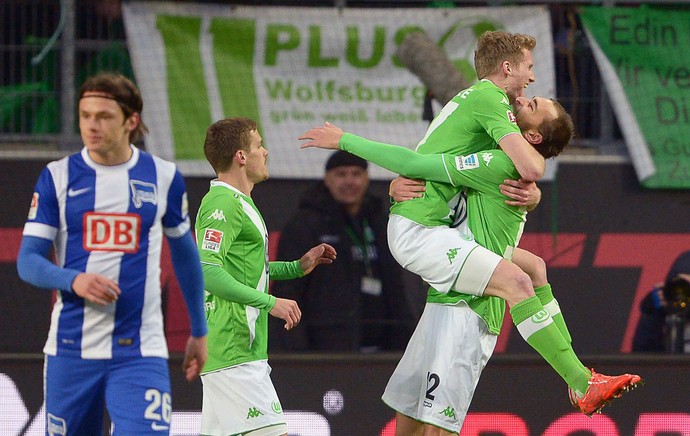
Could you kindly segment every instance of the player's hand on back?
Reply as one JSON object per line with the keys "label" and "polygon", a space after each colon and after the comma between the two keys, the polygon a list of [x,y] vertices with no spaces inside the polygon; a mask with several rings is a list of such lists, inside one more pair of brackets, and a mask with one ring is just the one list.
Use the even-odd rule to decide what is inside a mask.
{"label": "player's hand on back", "polygon": [[416,198],[419,198],[423,196],[426,188],[425,180],[412,179],[401,176],[399,176],[392,180],[389,186],[389,196],[396,202],[400,202]]}
{"label": "player's hand on back", "polygon": [[501,193],[509,198],[505,203],[512,206],[516,206],[520,207],[525,206],[531,211],[538,205],[541,199],[541,191],[535,182],[523,180],[514,180],[506,179],[503,184],[499,185]]}
{"label": "player's hand on back", "polygon": [[282,298],[276,298],[276,303],[269,313],[270,315],[284,320],[285,324],[284,328],[289,331],[301,321],[301,312],[296,301]]}
{"label": "player's hand on back", "polygon": [[106,305],[116,301],[122,292],[116,282],[102,275],[90,273],[80,273],[75,278],[72,284],[72,289],[76,295],[92,303],[100,305]]}

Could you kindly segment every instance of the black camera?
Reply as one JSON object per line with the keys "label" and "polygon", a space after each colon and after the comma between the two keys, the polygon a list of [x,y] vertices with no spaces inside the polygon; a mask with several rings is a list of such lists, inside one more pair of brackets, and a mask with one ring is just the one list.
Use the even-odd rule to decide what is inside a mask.
{"label": "black camera", "polygon": [[667,312],[680,315],[687,317],[690,315],[690,282],[680,277],[676,277],[671,279],[664,285],[663,292],[664,297],[668,305],[667,308]]}
{"label": "black camera", "polygon": [[663,294],[667,304],[666,309],[667,313],[664,330],[666,351],[672,353],[679,353],[690,352],[687,341],[690,341],[688,329],[690,321],[690,282],[680,277],[676,277],[668,280],[663,289]]}

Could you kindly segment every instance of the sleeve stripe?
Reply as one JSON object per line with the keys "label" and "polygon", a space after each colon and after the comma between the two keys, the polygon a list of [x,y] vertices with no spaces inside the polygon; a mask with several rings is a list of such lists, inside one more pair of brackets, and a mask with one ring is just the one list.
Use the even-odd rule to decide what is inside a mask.
{"label": "sleeve stripe", "polygon": [[444,168],[446,174],[450,184],[455,187],[456,185],[447,166],[447,164],[445,158],[446,155],[444,154],[440,155],[442,156],[441,160],[443,164]]}
{"label": "sleeve stripe", "polygon": [[57,229],[53,227],[46,224],[35,222],[27,222],[24,227],[23,235],[28,236],[32,236],[51,240],[54,240],[57,234]]}

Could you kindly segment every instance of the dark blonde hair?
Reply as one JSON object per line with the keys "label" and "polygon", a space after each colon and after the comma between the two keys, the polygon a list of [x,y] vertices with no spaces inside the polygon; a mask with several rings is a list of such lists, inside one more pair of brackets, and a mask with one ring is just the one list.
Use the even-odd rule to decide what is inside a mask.
{"label": "dark blonde hair", "polygon": [[486,31],[480,37],[474,54],[475,68],[478,79],[482,79],[495,73],[498,71],[502,62],[508,61],[512,64],[516,65],[524,60],[524,50],[532,51],[536,45],[536,39],[530,35],[522,34],[510,33],[502,31]]}
{"label": "dark blonde hair", "polygon": [[[141,115],[143,107],[143,101],[139,90],[135,84],[128,78],[120,74],[108,72],[101,72],[94,76],[87,78],[80,88],[79,95],[79,99],[83,98],[84,94],[88,92],[97,92],[105,94],[104,98],[109,98],[115,101],[122,110],[126,120],[134,113]],[[138,126],[129,134],[129,141],[133,143],[142,139],[145,134],[148,133],[148,128],[140,118]]]}
{"label": "dark blonde hair", "polygon": [[230,117],[218,121],[214,123],[207,129],[204,147],[204,154],[214,170],[218,174],[229,169],[231,165],[236,152],[240,150],[249,150],[251,138],[250,133],[258,130],[257,123],[249,118],[237,117]]}

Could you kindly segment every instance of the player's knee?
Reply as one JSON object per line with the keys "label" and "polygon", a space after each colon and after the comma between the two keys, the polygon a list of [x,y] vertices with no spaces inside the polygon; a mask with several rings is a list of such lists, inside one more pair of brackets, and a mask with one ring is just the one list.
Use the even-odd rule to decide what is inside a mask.
{"label": "player's knee", "polygon": [[534,292],[530,276],[514,264],[507,262],[502,262],[496,270],[484,295],[491,295],[500,297],[507,301],[510,306],[526,299],[534,295]]}
{"label": "player's knee", "polygon": [[507,286],[504,290],[504,298],[508,303],[511,306],[524,300],[534,295],[534,291],[531,278],[523,271],[518,268],[510,271],[510,275]]}
{"label": "player's knee", "polygon": [[539,256],[534,256],[534,262],[533,273],[531,277],[534,287],[544,286],[548,281],[547,278],[547,269],[545,261]]}

